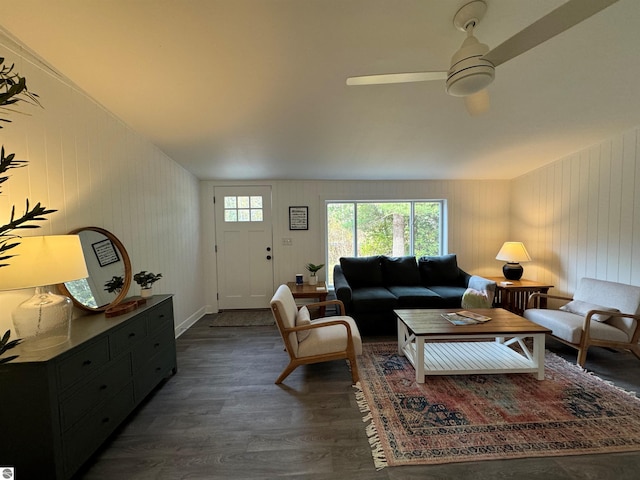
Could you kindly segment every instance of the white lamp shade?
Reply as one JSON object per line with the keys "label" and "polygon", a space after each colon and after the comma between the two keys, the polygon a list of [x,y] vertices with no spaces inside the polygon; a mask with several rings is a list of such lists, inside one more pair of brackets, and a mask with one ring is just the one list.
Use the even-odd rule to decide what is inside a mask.
{"label": "white lamp shade", "polygon": [[14,256],[6,261],[8,265],[0,268],[0,290],[12,290],[57,284],[88,277],[87,271],[79,235],[58,235],[56,236],[47,236],[25,237],[17,240],[19,245],[5,253]]}
{"label": "white lamp shade", "polygon": [[532,260],[525,247],[522,242],[505,242],[495,258],[498,260],[505,261],[509,263],[517,263],[528,262]]}

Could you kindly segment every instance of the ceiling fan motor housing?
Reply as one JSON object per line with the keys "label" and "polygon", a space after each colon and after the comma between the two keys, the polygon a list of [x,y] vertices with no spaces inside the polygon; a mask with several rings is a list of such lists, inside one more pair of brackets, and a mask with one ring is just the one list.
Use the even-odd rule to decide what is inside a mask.
{"label": "ceiling fan motor housing", "polygon": [[482,90],[488,86],[493,80],[495,75],[495,66],[490,62],[482,58],[489,51],[489,47],[485,44],[480,43],[473,35],[469,35],[465,40],[460,48],[453,56],[451,60],[451,66],[447,74],[446,87],[446,91],[449,95],[461,97],[469,96]]}

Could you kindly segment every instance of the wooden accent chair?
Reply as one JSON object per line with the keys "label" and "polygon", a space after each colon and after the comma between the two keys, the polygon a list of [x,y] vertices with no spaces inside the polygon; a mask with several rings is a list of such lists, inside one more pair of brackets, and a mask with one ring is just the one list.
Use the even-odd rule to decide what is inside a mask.
{"label": "wooden accent chair", "polygon": [[[551,336],[563,343],[578,350],[577,365],[584,366],[588,348],[595,346],[629,350],[640,359],[640,287],[590,278],[581,278],[573,298],[539,293],[534,293],[529,297],[528,308],[524,311],[523,316],[533,322],[553,330]],[[558,309],[531,308],[535,303],[537,298],[557,299],[569,302]]]}
{"label": "wooden accent chair", "polygon": [[[290,358],[290,362],[274,383],[279,384],[296,368],[300,365],[316,363],[340,359],[348,359],[350,364],[353,384],[357,383],[359,379],[356,356],[362,354],[362,343],[359,331],[355,322],[351,317],[345,316],[344,304],[338,300],[332,300],[310,304],[299,309],[296,305],[293,295],[287,285],[281,285],[275,293],[270,303],[272,312]],[[314,307],[327,306],[332,304],[339,305],[341,316],[327,317],[311,320],[309,314],[308,307]]]}

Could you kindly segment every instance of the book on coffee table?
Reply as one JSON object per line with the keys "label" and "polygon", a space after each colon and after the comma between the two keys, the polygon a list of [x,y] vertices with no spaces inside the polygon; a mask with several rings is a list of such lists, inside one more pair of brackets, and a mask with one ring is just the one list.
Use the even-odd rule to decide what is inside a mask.
{"label": "book on coffee table", "polygon": [[490,320],[491,317],[463,310],[463,311],[442,314],[442,316],[450,322],[455,325],[468,325],[484,323]]}

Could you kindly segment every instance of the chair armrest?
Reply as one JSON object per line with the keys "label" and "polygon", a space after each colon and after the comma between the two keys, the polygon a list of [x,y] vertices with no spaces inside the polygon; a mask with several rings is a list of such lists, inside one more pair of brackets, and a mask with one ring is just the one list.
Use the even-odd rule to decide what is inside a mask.
{"label": "chair armrest", "polygon": [[316,308],[329,305],[339,305],[340,315],[344,316],[346,314],[345,311],[344,303],[340,300],[325,300],[327,301],[317,302],[302,305],[308,308]]}
{"label": "chair armrest", "polygon": [[570,301],[574,299],[571,297],[562,296],[542,293],[540,292],[535,292],[528,297],[526,308],[531,308],[535,299],[540,298],[555,299]]}
{"label": "chair armrest", "polygon": [[593,315],[600,314],[605,315],[610,317],[629,318],[636,319],[636,327],[631,340],[631,344],[637,343],[640,339],[640,315],[631,314],[619,312],[614,312],[603,310],[589,310],[585,316],[583,322],[583,331],[588,335],[591,323],[591,319]]}
{"label": "chair armrest", "polygon": [[287,334],[293,332],[327,327],[328,326],[338,325],[342,325],[346,327],[349,341],[352,342],[352,336],[351,327],[349,323],[344,320],[331,320],[329,321],[324,321],[320,323],[313,323],[284,329],[284,333]]}

